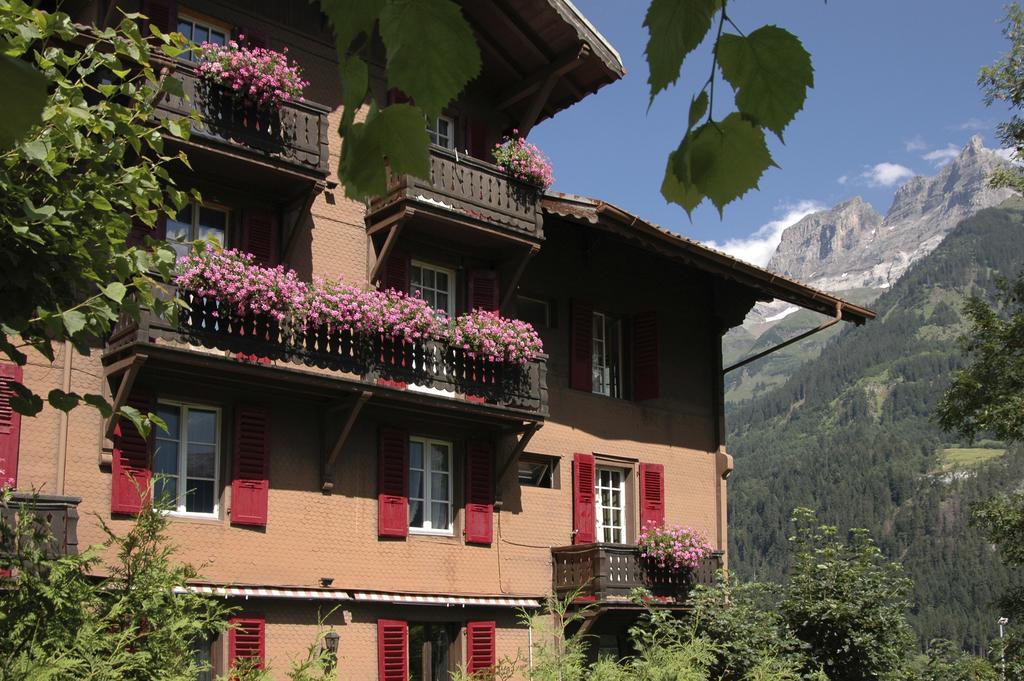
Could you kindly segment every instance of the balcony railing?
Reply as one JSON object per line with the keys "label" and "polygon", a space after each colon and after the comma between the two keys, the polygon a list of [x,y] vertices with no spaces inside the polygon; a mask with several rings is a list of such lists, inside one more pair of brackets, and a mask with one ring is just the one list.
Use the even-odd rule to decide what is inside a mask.
{"label": "balcony railing", "polygon": [[32,531],[29,537],[33,539],[37,537],[45,554],[50,558],[78,554],[77,526],[78,518],[77,506],[82,499],[75,497],[48,495],[35,495],[23,492],[16,492],[6,504],[0,504],[0,522],[4,527],[0,535],[0,554],[10,555],[18,551],[19,547],[14,545],[13,530],[27,514],[32,518]]}
{"label": "balcony railing", "polygon": [[644,588],[657,597],[679,604],[684,603],[692,587],[697,584],[713,584],[715,572],[722,566],[721,553],[716,553],[706,558],[696,570],[679,572],[660,569],[640,557],[638,549],[635,545],[594,543],[552,548],[554,592],[561,598],[578,591],[582,598],[600,602],[628,600],[632,591],[637,588]]}
{"label": "balcony railing", "polygon": [[387,194],[371,202],[369,224],[373,224],[373,215],[401,201],[417,201],[460,216],[502,228],[516,235],[540,240],[543,236],[540,202],[541,192],[539,188],[514,180],[495,165],[433,145],[430,154],[430,180],[409,176],[391,176]]}
{"label": "balcony railing", "polygon": [[294,168],[325,176],[329,173],[327,109],[309,103],[291,102],[282,105],[275,111],[260,111],[237,102],[221,87],[207,85],[197,76],[192,65],[181,61],[166,63],[173,76],[182,82],[184,97],[167,93],[157,104],[157,118],[188,116],[194,109],[199,112],[201,121],[192,126],[193,137],[241,149],[248,154],[285,164]]}
{"label": "balcony railing", "polygon": [[481,403],[546,415],[548,410],[545,355],[523,365],[499,363],[471,357],[465,352],[440,342],[431,341],[408,344],[390,337],[362,338],[324,325],[288,338],[272,319],[253,317],[241,318],[222,314],[215,299],[183,293],[191,307],[180,312],[177,326],[143,309],[137,323],[125,317],[114,328],[107,344],[109,353],[132,343],[149,343],[158,338],[211,348],[231,353],[356,374],[365,382],[375,384],[384,379],[392,383],[406,383],[466,395]]}

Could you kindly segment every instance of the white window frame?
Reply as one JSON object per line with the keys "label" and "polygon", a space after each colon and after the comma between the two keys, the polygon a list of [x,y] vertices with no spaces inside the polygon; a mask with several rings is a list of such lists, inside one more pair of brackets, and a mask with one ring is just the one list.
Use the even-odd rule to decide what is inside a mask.
{"label": "white window frame", "polygon": [[[622,351],[623,346],[622,329],[622,324],[604,312],[593,311],[592,330],[600,329],[600,339],[595,331],[592,335],[592,393],[615,398],[621,398],[623,389],[622,382],[623,358]],[[619,381],[616,394],[613,394],[612,371],[612,366],[606,363],[607,353],[607,332],[609,321],[617,321],[616,328],[619,335],[617,364]]]}
{"label": "white window frame", "polygon": [[[178,440],[178,466],[176,507],[166,512],[172,516],[210,519],[220,517],[220,470],[223,435],[222,430],[223,421],[221,408],[212,405],[165,399],[159,399],[157,404],[180,408]],[[214,412],[216,420],[215,425],[216,441],[214,445],[213,510],[209,512],[186,511],[188,439],[187,441],[188,412],[192,409]],[[166,439],[161,437],[162,430],[156,429],[155,440]]]}
{"label": "white window frame", "polygon": [[[419,436],[410,436],[409,443],[419,443],[423,448],[423,469],[416,469],[422,471],[423,497],[413,497],[410,490],[408,499],[410,503],[415,499],[423,504],[423,513],[424,527],[419,527],[409,524],[409,533],[414,534],[445,536],[453,536],[455,521],[454,515],[453,482],[454,473],[453,466],[453,459],[454,443],[451,441]],[[434,502],[430,495],[432,487],[430,475],[433,471],[429,467],[433,445],[442,445],[446,447],[448,452],[447,471],[448,484],[447,489],[447,495],[449,527],[445,529],[436,529],[431,527],[431,509]],[[410,476],[413,469],[410,457]]]}
{"label": "white window frame", "polygon": [[551,302],[548,300],[526,295],[517,295],[518,300],[526,301],[537,304],[542,305],[544,309],[544,319],[542,325],[543,328],[552,328]]}
{"label": "white window frame", "polygon": [[[440,115],[433,119],[433,125],[430,124],[430,120],[428,118],[427,130],[431,143],[446,149],[452,150],[455,149],[455,121],[453,117],[444,115]],[[449,133],[445,143],[441,142],[441,136],[437,128],[439,127],[438,122],[445,121],[448,125]]]}
{"label": "white window frame", "polygon": [[[448,277],[448,291],[442,291],[433,286],[429,289],[434,292],[443,292],[447,294],[448,300],[447,309],[444,310],[449,316],[454,317],[455,306],[456,274],[455,270],[424,261],[413,259],[411,262],[411,268],[417,267],[433,271],[435,274],[442,273]],[[409,293],[414,295],[416,288],[412,281],[411,270],[410,273],[410,288]],[[424,288],[421,284],[419,290]]]}
{"label": "white window frame", "polygon": [[[231,219],[232,214],[231,209],[226,206],[214,203],[190,201],[189,206],[191,209],[190,238],[183,242],[167,238],[167,242],[172,245],[191,245],[194,241],[199,240],[198,231],[200,225],[199,221],[201,208],[217,211],[224,214],[225,220],[224,234],[220,246],[226,249],[230,231]],[[177,222],[176,215],[172,218]]]}
{"label": "white window frame", "polygon": [[[232,38],[232,34],[230,29],[224,25],[219,25],[207,19],[199,18],[195,15],[185,12],[179,12],[175,26],[175,31],[179,30],[177,24],[187,22],[192,24],[192,36],[185,36],[191,40],[194,36],[196,26],[204,28],[212,35],[213,32],[222,34],[226,45]],[[186,52],[181,55],[184,59],[194,62],[197,56],[190,52]]]}
{"label": "white window frame", "polygon": [[[619,467],[598,465],[596,470],[595,483],[595,508],[596,537],[599,543],[617,543],[622,544],[627,543],[627,515],[628,507],[626,495],[626,480],[628,476],[628,470]],[[610,496],[612,491],[618,491],[620,503],[618,507],[611,506],[607,508],[619,512],[620,524],[613,524],[607,527],[603,524],[603,513],[604,507],[601,494],[602,490],[607,490]],[[617,487],[613,485],[603,485],[602,476],[605,472],[618,475],[619,479]],[[605,541],[604,530],[619,531],[621,541]]]}

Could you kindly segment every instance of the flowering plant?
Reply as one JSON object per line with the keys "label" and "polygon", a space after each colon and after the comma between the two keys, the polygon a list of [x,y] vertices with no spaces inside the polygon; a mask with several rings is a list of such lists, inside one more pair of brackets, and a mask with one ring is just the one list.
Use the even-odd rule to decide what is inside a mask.
{"label": "flowering plant", "polygon": [[494,361],[524,364],[543,351],[542,341],[532,325],[524,321],[504,318],[497,313],[480,309],[476,309],[470,313],[461,315],[454,320],[449,329],[448,340],[453,346],[466,350],[471,357],[482,356]]}
{"label": "flowering plant", "polygon": [[[510,137],[506,136],[501,143],[495,145],[493,156],[500,169],[515,178],[524,182],[538,185],[545,190],[551,186],[554,181],[552,167],[549,160],[538,147],[528,142],[522,137]],[[518,130],[513,130],[514,134],[518,135]]]}
{"label": "flowering plant", "polygon": [[302,92],[309,82],[302,79],[299,66],[291,62],[287,55],[287,47],[283,53],[264,48],[240,46],[237,41],[231,40],[225,46],[204,42],[200,47],[197,73],[206,82],[222,86],[236,98],[266,108],[277,108],[281,103],[294,100],[303,101]]}
{"label": "flowering plant", "polygon": [[448,320],[444,313],[433,309],[418,294],[412,295],[391,289],[381,291],[370,291],[365,293],[365,318],[364,329],[369,333],[378,333],[403,338],[408,342],[419,340],[442,340]]}
{"label": "flowering plant", "polygon": [[660,525],[651,521],[641,531],[638,543],[641,553],[641,557],[650,561],[658,567],[678,571],[697,568],[701,561],[712,552],[712,548],[698,531],[688,527]]}
{"label": "flowering plant", "polygon": [[341,280],[326,279],[314,276],[313,284],[307,289],[307,295],[302,307],[302,312],[308,326],[314,327],[329,324],[340,330],[356,332],[365,330],[366,292],[356,286],[348,284]]}

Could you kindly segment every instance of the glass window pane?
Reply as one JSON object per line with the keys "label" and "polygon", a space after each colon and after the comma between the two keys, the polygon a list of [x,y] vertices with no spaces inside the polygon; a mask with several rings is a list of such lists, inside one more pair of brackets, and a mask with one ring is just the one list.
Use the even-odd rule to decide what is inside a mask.
{"label": "glass window pane", "polygon": [[416,441],[410,441],[410,467],[413,468],[423,469],[423,443]]}
{"label": "glass window pane", "polygon": [[202,45],[201,44],[209,41],[209,31],[207,28],[200,25],[196,25],[194,31],[194,37],[193,41],[198,44]]}
{"label": "glass window pane", "polygon": [[214,445],[200,444],[190,444],[188,450],[187,473],[188,477],[207,478],[215,478],[216,458]]}
{"label": "glass window pane", "polygon": [[178,474],[178,444],[173,441],[157,438],[154,447],[153,472],[157,475],[163,474],[174,475]]}
{"label": "glass window pane", "polygon": [[411,527],[423,527],[423,502],[421,501],[410,499],[409,506],[409,522]]}
{"label": "glass window pane", "polygon": [[224,33],[216,30],[211,30],[210,38],[210,42],[219,45],[226,45],[226,37]]}
{"label": "glass window pane", "polygon": [[166,222],[166,228],[165,233],[167,241],[176,242],[186,242],[191,241],[190,237],[191,233],[191,225],[177,220],[169,218]]}
{"label": "glass window pane", "polygon": [[449,529],[449,507],[447,503],[435,503],[430,504],[432,508],[431,521],[431,525],[432,529],[445,530]]}
{"label": "glass window pane", "polygon": [[422,273],[422,283],[425,287],[430,288],[435,288],[435,271],[428,269],[424,269]]}
{"label": "glass window pane", "polygon": [[227,225],[227,212],[212,207],[200,206],[199,211],[199,225],[215,229],[225,230]]}
{"label": "glass window pane", "polygon": [[175,475],[170,477],[158,477],[154,482],[154,494],[156,500],[172,510],[176,509],[177,505],[177,488],[178,480]]}
{"label": "glass window pane", "polygon": [[192,24],[189,20],[179,19],[178,21],[177,28],[178,32],[182,33],[187,39],[192,40]]}
{"label": "glass window pane", "polygon": [[411,269],[410,281],[412,285],[418,286],[422,284],[422,269],[418,266],[413,266]]}
{"label": "glass window pane", "polygon": [[431,499],[435,501],[448,501],[448,489],[449,483],[447,474],[435,473],[431,477]]}
{"label": "glass window pane", "polygon": [[449,291],[448,274],[443,272],[435,272],[435,287],[438,291],[443,292]]}
{"label": "glass window pane", "polygon": [[188,438],[189,442],[195,442],[211,444],[216,442],[216,428],[217,416],[216,412],[208,410],[191,409],[189,412],[188,429]]}
{"label": "glass window pane", "polygon": [[442,293],[438,293],[436,297],[436,301],[433,307],[438,310],[447,312],[449,309],[449,298],[447,294]]}
{"label": "glass window pane", "polygon": [[187,479],[186,506],[186,511],[198,513],[212,513],[214,509],[214,484],[212,480],[197,480]]}
{"label": "glass window pane", "polygon": [[449,466],[449,450],[447,445],[442,445],[434,444],[431,448],[431,470],[438,471],[448,472]]}
{"label": "glass window pane", "polygon": [[419,470],[410,470],[409,489],[409,494],[410,498],[423,499],[423,473]]}

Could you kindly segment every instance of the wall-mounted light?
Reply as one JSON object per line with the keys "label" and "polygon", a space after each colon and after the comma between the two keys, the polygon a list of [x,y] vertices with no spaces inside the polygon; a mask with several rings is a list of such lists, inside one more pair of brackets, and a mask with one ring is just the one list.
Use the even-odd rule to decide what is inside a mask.
{"label": "wall-mounted light", "polygon": [[337,664],[337,655],[340,639],[340,635],[332,629],[324,635],[324,649],[327,654],[327,671],[329,672],[335,669]]}
{"label": "wall-mounted light", "polygon": [[322,587],[327,588],[331,586],[334,580],[334,577],[320,577],[320,583]]}

